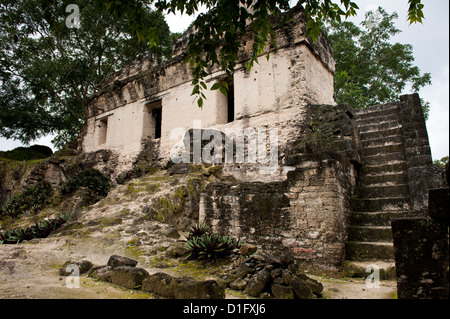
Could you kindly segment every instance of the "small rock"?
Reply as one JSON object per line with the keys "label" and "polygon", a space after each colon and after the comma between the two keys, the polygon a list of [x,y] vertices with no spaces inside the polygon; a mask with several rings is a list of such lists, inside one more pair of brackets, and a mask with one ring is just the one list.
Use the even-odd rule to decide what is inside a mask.
{"label": "small rock", "polygon": [[273,284],[271,288],[272,293],[275,298],[278,299],[294,299],[294,293],[290,287],[285,286],[277,284]]}
{"label": "small rock", "polygon": [[257,250],[257,246],[252,244],[245,243],[241,246],[240,250],[240,254],[244,256],[250,255],[255,253]]}
{"label": "small rock", "polygon": [[259,297],[261,299],[271,299],[272,297],[272,295],[268,292],[262,292]]}
{"label": "small rock", "polygon": [[248,282],[242,279],[237,279],[229,284],[229,286],[231,289],[238,290],[244,290]]}
{"label": "small rock", "polygon": [[89,276],[97,280],[105,281],[107,282],[111,282],[111,278],[112,268],[109,266],[96,266],[98,267],[94,267],[89,271],[88,276]]}
{"label": "small rock", "polygon": [[136,267],[124,266],[114,267],[111,273],[111,282],[117,285],[122,286],[129,289],[133,289],[137,288],[142,285],[144,279],[150,275],[145,269]]}
{"label": "small rock", "polygon": [[252,277],[248,283],[245,289],[245,292],[250,296],[254,297],[258,297],[264,290],[270,279],[270,275],[268,271],[262,270]]}
{"label": "small rock", "polygon": [[311,278],[310,278],[303,274],[301,274],[297,275],[297,279],[298,278],[311,288],[314,295],[319,296],[322,294],[323,290],[323,285],[319,282]]}
{"label": "small rock", "polygon": [[241,279],[247,276],[247,274],[251,272],[251,268],[247,265],[243,263],[241,263],[238,267],[237,269],[236,276],[237,279]]}
{"label": "small rock", "polygon": [[134,267],[136,266],[138,262],[132,259],[125,257],[114,255],[112,255],[109,259],[107,265],[107,266],[111,266],[109,267],[114,268],[123,266]]}
{"label": "small rock", "polygon": [[283,264],[279,258],[273,255],[269,254],[265,254],[266,262],[268,264],[272,264],[274,267],[279,268],[277,267],[282,267]]}
{"label": "small rock", "polygon": [[274,279],[280,276],[281,276],[283,270],[280,268],[277,268],[273,269],[270,273],[271,277]]}
{"label": "small rock", "polygon": [[282,271],[281,276],[284,282],[284,283],[289,285],[291,282],[291,278],[293,277],[290,272],[286,269],[285,269],[283,270]]}
{"label": "small rock", "polygon": [[264,269],[269,272],[271,272],[275,267],[273,265],[269,264],[265,266]]}
{"label": "small rock", "polygon": [[225,288],[219,285],[215,280],[197,281],[190,277],[180,277],[176,278],[164,273],[157,273],[144,279],[141,290],[157,294],[163,297],[175,299],[225,299]]}
{"label": "small rock", "polygon": [[79,268],[79,275],[87,273],[93,266],[93,265],[90,261],[86,260],[83,260],[79,262],[66,261],[63,265],[59,270],[60,277],[61,276],[68,276],[74,272],[74,269],[70,267],[67,269],[69,265],[73,265]]}
{"label": "small rock", "polygon": [[186,248],[185,245],[186,244],[181,242],[173,245],[168,248],[165,253],[166,257],[171,258],[178,258],[187,256],[189,252]]}
{"label": "small rock", "polygon": [[294,276],[293,275],[291,279],[290,286],[291,286],[296,298],[301,299],[310,299],[312,295],[312,289],[301,281],[298,277]]}
{"label": "small rock", "polygon": [[253,254],[255,255],[252,255],[248,258],[247,258],[245,262],[267,263],[266,262],[266,258],[264,256],[257,254]]}

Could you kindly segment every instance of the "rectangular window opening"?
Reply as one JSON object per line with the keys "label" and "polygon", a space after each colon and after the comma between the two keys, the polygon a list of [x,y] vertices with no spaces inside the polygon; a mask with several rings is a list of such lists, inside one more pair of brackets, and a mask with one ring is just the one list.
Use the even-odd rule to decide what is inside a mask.
{"label": "rectangular window opening", "polygon": [[148,138],[156,139],[160,139],[162,136],[162,100],[159,100],[152,102],[145,105],[144,113],[144,125],[143,138],[144,140]]}
{"label": "rectangular window opening", "polygon": [[98,143],[99,146],[105,144],[107,140],[108,121],[108,117],[98,120]]}

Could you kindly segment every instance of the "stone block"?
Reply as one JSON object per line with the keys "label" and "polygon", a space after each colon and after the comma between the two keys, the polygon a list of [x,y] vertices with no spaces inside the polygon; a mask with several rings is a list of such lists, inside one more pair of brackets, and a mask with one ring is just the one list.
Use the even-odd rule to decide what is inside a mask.
{"label": "stone block", "polygon": [[114,255],[112,255],[109,259],[107,265],[113,268],[123,266],[134,267],[136,266],[138,262],[132,259],[125,257]]}
{"label": "stone block", "polygon": [[430,218],[401,218],[392,220],[392,225],[397,281],[398,299],[416,299],[445,298],[449,298],[449,280],[448,273],[449,261],[448,226],[441,223],[436,223]]}
{"label": "stone block", "polygon": [[450,215],[450,209],[449,205],[450,199],[450,195],[449,188],[444,188],[440,189],[429,190],[428,206],[428,213],[430,217],[434,220],[438,222],[443,222],[449,225]]}
{"label": "stone block", "polygon": [[225,288],[220,286],[215,280],[197,281],[190,277],[173,277],[164,273],[157,273],[146,278],[145,278],[142,284],[142,290],[149,292],[154,293],[163,297],[175,299],[225,299]]}
{"label": "stone block", "polygon": [[141,286],[144,279],[150,275],[145,269],[136,267],[122,266],[117,267],[113,268],[110,276],[111,282],[117,285],[130,289],[135,289]]}

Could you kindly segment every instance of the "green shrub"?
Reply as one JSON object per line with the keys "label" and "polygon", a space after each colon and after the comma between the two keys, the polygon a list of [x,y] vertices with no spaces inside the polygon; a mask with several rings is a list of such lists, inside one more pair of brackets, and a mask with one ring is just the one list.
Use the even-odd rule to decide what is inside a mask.
{"label": "green shrub", "polygon": [[209,227],[204,224],[196,224],[190,231],[187,237],[186,249],[187,249],[189,253],[188,258],[196,258],[201,259],[206,258],[211,259],[222,258],[231,253],[234,249],[238,248],[242,245],[240,241],[228,236],[221,236],[217,234],[211,234],[209,231]]}
{"label": "green shrub", "polygon": [[19,243],[25,240],[30,240],[36,238],[45,238],[49,236],[51,232],[59,228],[68,221],[69,215],[67,214],[62,214],[57,217],[53,219],[47,219],[37,223],[32,226],[19,228],[4,232],[0,230],[0,244],[14,244]]}
{"label": "green shrub", "polygon": [[82,187],[86,187],[95,192],[99,195],[105,197],[109,193],[111,186],[110,179],[98,170],[94,169],[88,169],[81,171],[73,177],[68,179],[67,181],[60,186],[59,190],[62,195],[69,195],[78,189]]}
{"label": "green shrub", "polygon": [[9,151],[0,151],[0,158],[19,161],[42,159],[46,158],[52,155],[53,153],[52,149],[46,146],[38,145],[34,145],[29,147],[18,147],[13,150]]}
{"label": "green shrub", "polygon": [[35,214],[36,213],[45,207],[48,203],[49,198],[53,195],[53,188],[49,182],[44,181],[39,183],[32,187],[27,189],[23,192],[16,195],[4,204],[0,210],[0,216],[9,216],[14,218],[23,213],[27,212]]}

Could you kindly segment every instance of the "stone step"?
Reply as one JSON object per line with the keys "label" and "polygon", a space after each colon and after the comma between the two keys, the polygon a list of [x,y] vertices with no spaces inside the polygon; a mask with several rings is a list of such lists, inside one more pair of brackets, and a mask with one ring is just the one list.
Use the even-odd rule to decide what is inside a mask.
{"label": "stone step", "polygon": [[365,108],[357,109],[355,111],[355,115],[360,115],[374,112],[382,110],[397,109],[398,111],[399,107],[399,104],[397,103],[389,103],[387,104],[382,104],[370,106]]}
{"label": "stone step", "polygon": [[358,179],[358,184],[361,186],[390,186],[394,185],[407,184],[408,182],[407,171],[401,171],[397,173],[386,174],[374,175],[360,175]]}
{"label": "stone step", "polygon": [[354,120],[358,121],[362,120],[371,119],[390,116],[395,116],[399,119],[399,112],[398,108],[392,108],[388,109],[382,109],[376,110],[374,109],[370,110],[366,110],[366,112],[357,112],[354,117]]}
{"label": "stone step", "polygon": [[360,171],[360,176],[374,176],[394,174],[399,174],[403,173],[406,174],[407,166],[407,164],[405,160],[396,160],[398,161],[393,161],[390,163],[386,163],[367,165],[362,166],[361,170]]}
{"label": "stone step", "polygon": [[372,155],[364,155],[362,158],[362,165],[378,165],[395,164],[399,163],[401,161],[405,161],[405,156],[404,152],[397,152],[395,153],[382,154]]}
{"label": "stone step", "polygon": [[394,261],[394,251],[392,242],[346,242],[346,260],[357,260],[361,261],[366,260],[375,260]]}
{"label": "stone step", "polygon": [[403,143],[397,143],[397,144],[381,146],[372,146],[363,148],[362,153],[363,156],[369,156],[380,155],[396,153],[404,153],[405,149],[405,147]]}
{"label": "stone step", "polygon": [[357,127],[361,127],[369,125],[373,125],[375,123],[379,124],[377,125],[393,122],[397,123],[397,125],[400,125],[400,121],[397,115],[393,114],[389,115],[387,115],[371,118],[362,118],[355,120],[356,125]]}
{"label": "stone step", "polygon": [[403,184],[401,185],[396,185],[374,186],[359,186],[355,188],[355,192],[354,196],[357,198],[365,198],[369,199],[372,198],[388,198],[409,197],[409,184]]}
{"label": "stone step", "polygon": [[395,262],[393,261],[388,262],[380,260],[364,261],[353,261],[347,260],[344,261],[342,271],[344,275],[348,277],[359,278],[367,278],[371,272],[375,269],[379,271],[379,280],[396,280]]}
{"label": "stone step", "polygon": [[369,198],[371,199],[363,198],[354,198],[350,201],[351,211],[360,212],[367,212],[390,211],[404,211],[410,209],[410,201],[409,197],[399,197],[395,198]]}
{"label": "stone step", "polygon": [[400,128],[401,130],[402,126],[399,122],[399,121],[395,120],[395,121],[386,122],[381,124],[379,123],[374,124],[374,122],[364,125],[360,125],[360,122],[358,126],[358,127],[360,134],[365,134],[381,132],[389,130],[395,130],[397,129],[399,133],[397,134],[401,134]]}
{"label": "stone step", "polygon": [[392,230],[390,226],[349,226],[348,241],[365,242],[390,242],[393,240],[392,235]]}
{"label": "stone step", "polygon": [[375,138],[365,139],[361,138],[361,142],[364,148],[371,147],[375,147],[393,145],[399,144],[404,142],[403,136],[399,135],[388,135],[390,136],[373,137]]}
{"label": "stone step", "polygon": [[410,217],[412,216],[410,211],[405,210],[403,211],[386,211],[364,212],[350,212],[350,224],[356,226],[390,226],[392,218],[397,218]]}

